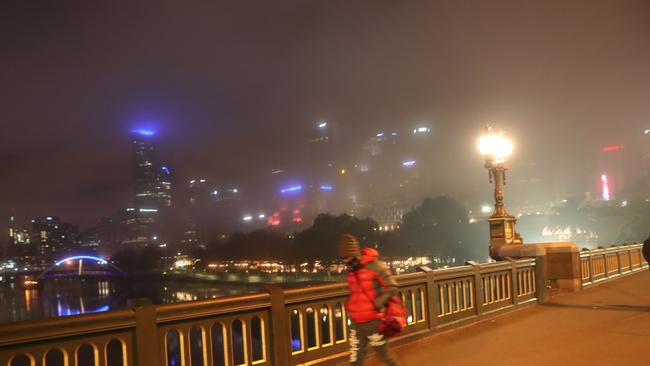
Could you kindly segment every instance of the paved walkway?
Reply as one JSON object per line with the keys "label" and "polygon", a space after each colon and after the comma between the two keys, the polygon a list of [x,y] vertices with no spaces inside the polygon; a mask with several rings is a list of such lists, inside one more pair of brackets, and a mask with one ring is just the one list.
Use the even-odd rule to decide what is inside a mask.
{"label": "paved walkway", "polygon": [[[565,293],[554,296],[548,304],[529,307],[489,320],[439,334],[414,343],[395,348],[394,352],[404,366],[452,365],[456,366],[515,365],[587,365],[591,366],[600,365],[650,365],[650,271],[639,273],[575,293]],[[365,365],[382,365],[377,359],[370,359]]]}

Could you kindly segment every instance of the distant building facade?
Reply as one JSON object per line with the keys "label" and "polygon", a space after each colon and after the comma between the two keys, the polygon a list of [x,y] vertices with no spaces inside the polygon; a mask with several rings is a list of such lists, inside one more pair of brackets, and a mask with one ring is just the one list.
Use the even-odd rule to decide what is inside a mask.
{"label": "distant building facade", "polygon": [[37,249],[37,255],[43,263],[49,262],[64,254],[72,252],[78,249],[79,229],[75,226],[61,221],[58,217],[52,216],[45,216],[36,218],[32,220],[31,238],[30,240]]}

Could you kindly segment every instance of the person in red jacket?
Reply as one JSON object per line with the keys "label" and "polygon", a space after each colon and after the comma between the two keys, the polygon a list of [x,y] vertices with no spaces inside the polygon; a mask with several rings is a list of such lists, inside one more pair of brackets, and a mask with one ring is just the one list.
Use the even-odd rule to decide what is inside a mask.
{"label": "person in red jacket", "polygon": [[384,262],[378,260],[379,254],[377,250],[370,248],[361,249],[358,241],[354,236],[346,234],[342,238],[339,244],[339,256],[348,266],[347,282],[349,286],[350,294],[346,307],[351,320],[349,339],[350,347],[350,364],[354,366],[361,366],[365,357],[368,345],[372,346],[384,362],[390,366],[397,366],[398,364],[390,354],[387,341],[379,331],[379,323],[387,303],[391,297],[398,293],[397,286],[389,270]]}

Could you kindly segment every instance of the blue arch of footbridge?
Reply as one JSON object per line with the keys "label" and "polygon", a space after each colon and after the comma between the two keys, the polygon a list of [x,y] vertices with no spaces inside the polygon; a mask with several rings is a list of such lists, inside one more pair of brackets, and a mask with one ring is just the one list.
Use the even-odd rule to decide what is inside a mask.
{"label": "blue arch of footbridge", "polygon": [[39,279],[43,278],[47,273],[55,269],[63,263],[70,261],[81,260],[85,260],[83,259],[94,261],[98,264],[106,264],[114,270],[117,274],[121,275],[125,275],[127,273],[118,267],[114,265],[102,257],[87,255],[77,255],[55,261],[53,265],[48,268],[39,275],[38,278]]}
{"label": "blue arch of footbridge", "polygon": [[101,257],[90,256],[86,255],[79,255],[77,256],[73,256],[66,258],[60,260],[55,262],[55,266],[59,266],[59,265],[68,261],[82,259],[87,259],[94,260],[99,264],[107,264],[108,262],[107,260]]}

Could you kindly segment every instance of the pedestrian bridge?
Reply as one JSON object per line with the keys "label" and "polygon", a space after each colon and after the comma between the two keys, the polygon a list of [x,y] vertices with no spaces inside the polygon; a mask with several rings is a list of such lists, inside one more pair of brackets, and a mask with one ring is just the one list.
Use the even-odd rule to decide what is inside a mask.
{"label": "pedestrian bridge", "polygon": [[86,255],[76,255],[56,260],[53,264],[38,275],[37,279],[40,281],[54,278],[100,276],[123,276],[127,274],[118,267],[101,257]]}
{"label": "pedestrian bridge", "polygon": [[[640,244],[576,253],[577,280],[581,283],[582,290],[569,293],[550,291],[546,262],[539,259],[510,260],[486,264],[476,264],[397,276],[400,292],[408,312],[408,324],[402,336],[393,340],[397,357],[405,365],[509,365],[513,364],[544,365],[551,363],[581,365],[647,364],[647,345],[650,340],[650,296],[647,291],[650,274],[641,253]],[[345,283],[288,289],[270,285],[264,293],[202,301],[161,305],[134,302],[132,308],[101,313],[0,325],[0,366],[112,366],[331,365],[344,363],[347,356],[347,330],[349,324],[344,306],[347,292]],[[375,364],[372,357],[366,364]]]}

